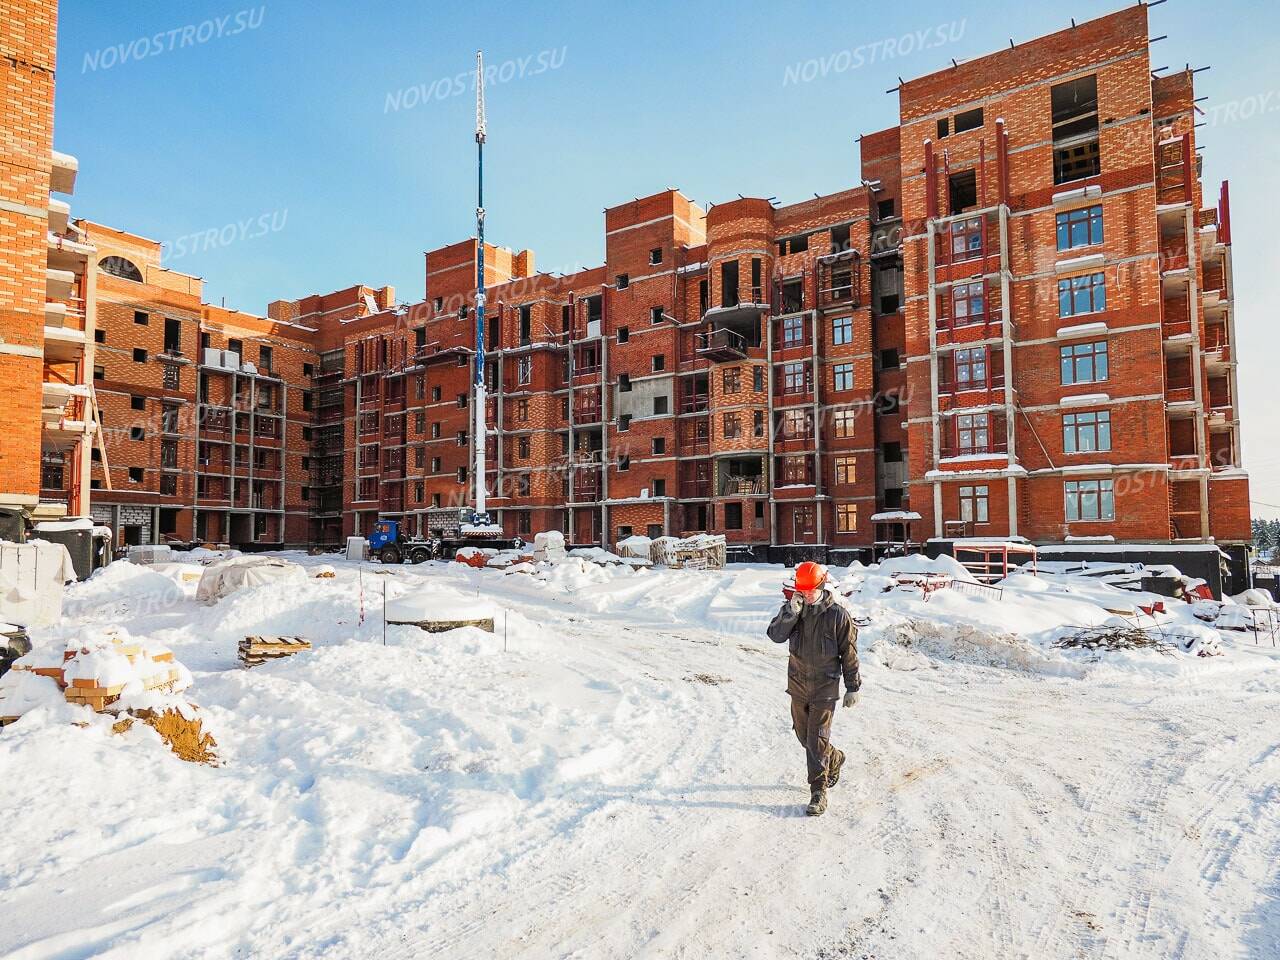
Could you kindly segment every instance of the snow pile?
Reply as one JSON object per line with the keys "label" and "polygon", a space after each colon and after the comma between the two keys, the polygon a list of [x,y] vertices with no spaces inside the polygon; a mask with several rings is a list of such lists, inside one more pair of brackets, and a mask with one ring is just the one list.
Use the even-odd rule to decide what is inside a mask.
{"label": "snow pile", "polygon": [[195,547],[188,551],[178,554],[181,557],[202,565],[206,565],[243,555],[239,550],[229,548],[218,550],[201,547]]}
{"label": "snow pile", "polygon": [[[910,619],[896,623],[889,639],[895,644],[931,657],[978,665],[1064,676],[1084,676],[1085,669],[1054,657],[1015,633],[998,631],[960,622],[941,620]],[[887,659],[882,650],[880,659],[888,665],[895,662],[895,654],[889,654]],[[902,669],[900,662],[893,668]]]}
{"label": "snow pile", "polygon": [[901,574],[914,574],[939,575],[962,581],[976,582],[974,575],[961,563],[953,557],[944,554],[932,559],[922,554],[910,555],[886,558],[876,568],[879,575],[889,577]]}
{"label": "snow pile", "polygon": [[[917,555],[891,558],[864,568],[856,564],[842,575],[832,570],[832,579],[847,605],[858,610],[858,622],[867,624],[867,641],[882,663],[895,669],[918,668],[918,659],[900,656],[898,647],[933,658],[1057,676],[1082,677],[1099,668],[1153,678],[1180,676],[1231,650],[1222,630],[1253,630],[1250,607],[1206,601],[1193,604],[1133,589],[1126,573],[1121,586],[1076,564],[1057,564],[1035,575],[1023,567],[993,585],[978,584],[965,568],[947,555],[932,560]],[[1140,647],[1106,642],[1061,643],[1083,631],[1139,631],[1152,641]]]}
{"label": "snow pile", "polygon": [[125,560],[119,560],[95,571],[87,580],[67,586],[63,611],[65,619],[76,620],[89,615],[109,620],[119,620],[170,607],[183,601],[188,595],[188,590],[164,572],[173,568],[165,564],[159,569]]}
{"label": "snow pile", "polygon": [[[1151,955],[1236,956],[1246,920],[1265,898],[1276,832],[1260,812],[1277,775],[1267,720],[1280,702],[1280,657],[1254,656],[1179,602],[1152,616],[1139,610],[1152,598],[1076,574],[1012,575],[991,592],[883,590],[901,576],[959,577],[944,560],[832,569],[839,599],[859,622],[864,684],[861,706],[836,714],[834,737],[851,755],[817,846],[811,823],[797,813],[808,796],[783,690],[788,652],[763,636],[791,573],[779,565],[736,565],[720,570],[638,569],[577,557],[481,570],[450,562],[385,567],[289,554],[307,572],[330,566],[336,576],[247,586],[209,607],[164,573],[120,563],[67,590],[78,615],[38,634],[31,662],[60,670],[68,647],[94,681],[122,678],[121,647],[168,648],[196,671],[202,714],[217,732],[219,768],[182,764],[142,722],[116,734],[111,719],[65,704],[54,680],[27,669],[11,695],[28,706],[22,719],[0,731],[0,778],[12,819],[0,836],[0,893],[12,922],[0,924],[0,956],[367,956],[752,954],[921,956],[998,942],[997,951],[1063,956],[1079,945],[1066,914],[1058,941],[1044,917],[1079,909],[1120,931],[1128,903],[1152,910]],[[1144,650],[1097,653],[1053,647],[1065,630],[1125,624],[1220,646],[1223,656]],[[243,671],[234,650],[246,635],[305,636],[310,653]],[[384,590],[388,618],[493,612],[497,634],[469,627],[435,635],[382,619]],[[1229,889],[1202,889],[1204,856],[1235,842]],[[933,905],[965,898],[949,940],[919,920]],[[163,694],[143,693],[117,702],[135,711],[169,709]],[[1049,930],[1041,944],[1009,944],[1009,930]],[[1191,821],[1203,840],[1150,828]],[[814,877],[813,896],[794,897],[797,870]],[[719,909],[751,892],[764,909]],[[167,608],[146,603],[161,585],[175,597]],[[870,851],[831,864],[832,849]]]}
{"label": "snow pile", "polygon": [[388,624],[416,624],[433,621],[457,622],[493,619],[498,611],[493,604],[479,598],[467,596],[454,591],[418,589],[388,602],[385,615]]}
{"label": "snow pile", "polygon": [[619,564],[627,562],[623,557],[599,547],[584,547],[570,550],[568,554],[569,558],[576,558],[599,564]]}
{"label": "snow pile", "polygon": [[61,687],[52,677],[39,675],[28,670],[12,669],[0,677],[0,719],[9,722],[39,708],[66,703]]}

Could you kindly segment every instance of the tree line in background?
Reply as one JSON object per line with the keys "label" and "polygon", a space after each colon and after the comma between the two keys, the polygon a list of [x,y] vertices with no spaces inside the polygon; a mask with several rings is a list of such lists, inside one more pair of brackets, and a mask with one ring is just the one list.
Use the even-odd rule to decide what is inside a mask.
{"label": "tree line in background", "polygon": [[1268,560],[1272,563],[1280,563],[1280,519],[1266,520],[1255,518],[1251,521],[1253,545],[1259,558]]}

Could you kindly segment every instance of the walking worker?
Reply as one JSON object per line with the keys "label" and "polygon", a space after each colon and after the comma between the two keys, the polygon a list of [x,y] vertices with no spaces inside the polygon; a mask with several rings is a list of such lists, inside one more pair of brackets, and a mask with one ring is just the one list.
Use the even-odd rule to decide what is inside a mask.
{"label": "walking worker", "polygon": [[809,560],[796,566],[795,590],[767,627],[768,636],[775,643],[789,642],[788,684],[793,728],[805,750],[811,798],[805,813],[812,816],[824,814],[827,804],[826,789],[837,784],[846,754],[830,744],[831,725],[839,693],[839,678],[843,675],[846,691],[842,705],[854,707],[859,699],[860,677],[856,646],[857,631],[848,612],[826,588],[828,573],[823,565]]}

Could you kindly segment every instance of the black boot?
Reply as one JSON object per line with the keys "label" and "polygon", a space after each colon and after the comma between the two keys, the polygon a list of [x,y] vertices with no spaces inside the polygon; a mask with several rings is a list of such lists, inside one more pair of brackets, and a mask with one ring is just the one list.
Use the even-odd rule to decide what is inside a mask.
{"label": "black boot", "polygon": [[823,814],[827,807],[827,799],[825,789],[820,786],[813,789],[810,802],[806,809],[806,814],[810,816],[817,816]]}
{"label": "black boot", "polygon": [[846,758],[845,753],[832,747],[831,756],[828,762],[828,772],[825,785],[829,788],[834,787],[838,783],[841,770]]}

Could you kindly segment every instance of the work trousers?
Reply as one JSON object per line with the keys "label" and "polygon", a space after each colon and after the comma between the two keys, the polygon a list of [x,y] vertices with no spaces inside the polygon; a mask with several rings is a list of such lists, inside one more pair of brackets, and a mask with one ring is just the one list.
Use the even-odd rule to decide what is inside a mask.
{"label": "work trousers", "polygon": [[792,697],[792,712],[793,728],[798,739],[805,748],[808,780],[811,790],[825,786],[828,760],[832,749],[830,741],[831,727],[836,705],[836,700],[807,701],[800,698]]}

